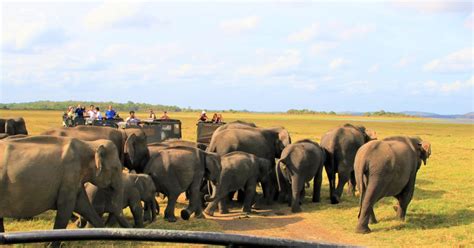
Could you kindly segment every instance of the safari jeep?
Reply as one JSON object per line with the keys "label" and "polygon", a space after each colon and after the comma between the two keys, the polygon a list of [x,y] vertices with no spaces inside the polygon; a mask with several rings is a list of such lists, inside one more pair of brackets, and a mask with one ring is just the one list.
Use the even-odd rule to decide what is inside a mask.
{"label": "safari jeep", "polygon": [[154,120],[150,119],[145,120],[141,120],[139,128],[143,130],[147,137],[147,143],[161,142],[168,139],[182,139],[181,125],[181,121],[176,119],[170,119],[164,120],[156,119]]}
{"label": "safari jeep", "polygon": [[225,122],[218,123],[208,122],[199,122],[195,125],[197,125],[197,139],[196,141],[200,146],[204,145],[206,148],[210,143],[211,139],[214,132],[217,128],[225,124]]}

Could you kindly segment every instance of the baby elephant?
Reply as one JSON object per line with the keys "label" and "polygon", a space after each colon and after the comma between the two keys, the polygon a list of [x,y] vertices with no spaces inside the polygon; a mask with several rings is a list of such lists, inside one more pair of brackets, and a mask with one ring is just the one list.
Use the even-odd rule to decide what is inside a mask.
{"label": "baby elephant", "polygon": [[[143,209],[141,201],[143,201],[146,205],[151,206],[151,222],[156,218],[157,208],[155,197],[156,193],[156,189],[153,181],[149,175],[143,174],[135,174],[123,173],[122,178],[124,187],[123,208],[130,207],[130,209],[134,218],[135,227],[142,228],[144,225]],[[105,213],[110,213],[106,224],[111,224],[115,218],[110,212],[110,194],[107,189],[100,189],[93,185],[88,183],[85,187],[87,195],[94,208],[101,217]],[[79,224],[80,227],[84,227],[87,223],[81,216],[81,220]]]}
{"label": "baby elephant", "polygon": [[250,213],[252,204],[256,191],[256,187],[259,182],[266,182],[272,166],[270,161],[245,152],[235,151],[222,156],[221,157],[221,163],[222,169],[220,177],[220,183],[213,192],[213,195],[206,200],[210,202],[205,210],[206,214],[212,217],[218,205],[222,214],[229,213],[226,204],[230,192],[234,192],[242,188],[245,192],[244,197],[243,212]]}
{"label": "baby elephant", "polygon": [[412,198],[414,192],[416,175],[420,167],[422,161],[426,166],[426,161],[429,157],[431,153],[431,145],[417,137],[406,137],[397,136],[387,138],[381,141],[372,141],[362,146],[356,154],[354,167],[358,190],[360,191],[360,209],[358,217],[358,224],[356,228],[356,233],[368,233],[371,231],[368,226],[369,223],[377,223],[373,208],[376,202],[382,198],[388,196],[393,196],[398,199],[397,214],[398,218],[404,220],[407,208]]}
{"label": "baby elephant", "polygon": [[322,170],[326,155],[325,150],[317,143],[307,139],[288,145],[283,151],[281,157],[276,166],[276,172],[278,181],[279,189],[284,195],[290,196],[289,204],[293,213],[302,211],[300,205],[304,196],[304,184],[310,182],[314,177],[313,190],[313,202],[320,202],[320,195],[322,179]]}

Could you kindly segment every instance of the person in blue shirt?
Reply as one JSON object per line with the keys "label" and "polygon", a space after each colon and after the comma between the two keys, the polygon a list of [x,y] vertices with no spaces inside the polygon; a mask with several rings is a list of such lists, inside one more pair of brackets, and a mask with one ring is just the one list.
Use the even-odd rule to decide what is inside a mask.
{"label": "person in blue shirt", "polygon": [[75,111],[76,117],[83,118],[84,116],[85,108],[83,107],[79,104],[76,109]]}
{"label": "person in blue shirt", "polygon": [[106,119],[109,120],[113,120],[116,116],[116,111],[111,107],[113,106],[109,105],[105,115],[106,115]]}

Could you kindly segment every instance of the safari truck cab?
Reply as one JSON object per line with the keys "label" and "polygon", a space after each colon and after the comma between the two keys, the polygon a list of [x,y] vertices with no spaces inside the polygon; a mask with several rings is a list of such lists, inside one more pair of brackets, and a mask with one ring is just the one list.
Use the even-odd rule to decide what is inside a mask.
{"label": "safari truck cab", "polygon": [[125,122],[121,123],[120,128],[139,128],[143,130],[147,137],[147,143],[161,142],[170,139],[181,139],[182,137],[181,125],[181,121],[176,119],[147,119],[139,122],[138,126],[127,126]]}
{"label": "safari truck cab", "polygon": [[207,147],[210,143],[213,134],[216,129],[221,126],[227,123],[223,122],[218,123],[210,122],[199,122],[195,125],[197,125],[197,138],[196,142],[201,146],[204,145]]}

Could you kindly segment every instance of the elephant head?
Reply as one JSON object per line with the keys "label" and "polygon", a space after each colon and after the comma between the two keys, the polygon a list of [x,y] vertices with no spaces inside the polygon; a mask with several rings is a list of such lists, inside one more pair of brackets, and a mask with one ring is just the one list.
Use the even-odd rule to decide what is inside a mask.
{"label": "elephant head", "polygon": [[368,129],[363,126],[357,126],[356,128],[363,134],[364,138],[364,142],[366,143],[372,140],[377,140],[377,135],[376,131],[369,129]]}
{"label": "elephant head", "polygon": [[430,143],[426,141],[421,141],[423,142],[418,143],[418,148],[420,152],[420,158],[423,162],[424,165],[426,165],[426,162],[429,157],[430,157],[431,153],[431,145]]}
{"label": "elephant head", "polygon": [[108,140],[97,140],[97,141],[87,142],[92,144],[95,154],[94,164],[92,169],[94,173],[91,183],[100,188],[110,188],[112,193],[111,203],[114,208],[114,213],[122,226],[129,227],[129,225],[122,216],[123,192],[124,190],[122,176],[122,168],[117,150],[115,144]]}
{"label": "elephant head", "polygon": [[219,180],[221,172],[221,161],[220,156],[214,153],[207,152],[203,152],[205,155],[205,177],[216,185],[219,184]]}
{"label": "elephant head", "polygon": [[156,219],[157,207],[155,199],[156,193],[156,188],[154,183],[152,179],[149,175],[143,174],[137,174],[133,176],[135,177],[134,184],[135,186],[138,190],[140,194],[141,199],[149,209],[151,212],[151,217],[149,217],[149,220],[153,221]]}
{"label": "elephant head", "polygon": [[127,136],[125,143],[124,151],[125,157],[124,166],[139,173],[142,173],[144,169],[150,158],[150,154],[148,148],[145,134],[141,130],[137,129],[125,129]]}

